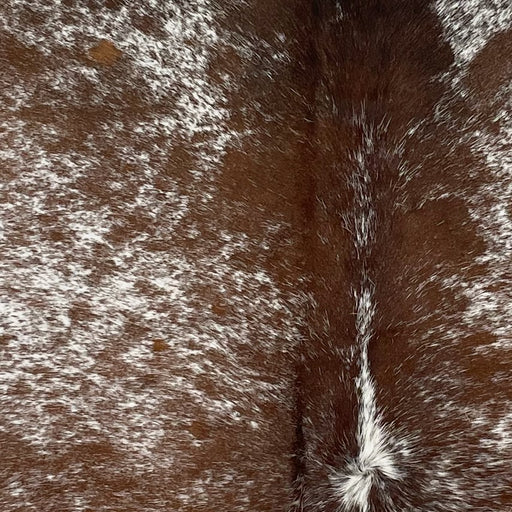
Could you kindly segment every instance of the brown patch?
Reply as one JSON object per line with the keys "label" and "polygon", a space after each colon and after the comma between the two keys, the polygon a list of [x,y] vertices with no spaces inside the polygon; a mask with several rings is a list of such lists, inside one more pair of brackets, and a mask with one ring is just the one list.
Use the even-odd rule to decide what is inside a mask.
{"label": "brown patch", "polygon": [[88,51],[88,58],[101,65],[106,66],[110,66],[114,64],[118,61],[122,54],[122,52],[118,49],[117,49],[113,43],[107,40],[101,40],[99,43]]}
{"label": "brown patch", "polygon": [[48,235],[49,239],[54,242],[62,242],[67,241],[69,237],[61,230],[57,229],[50,230],[50,231]]}
{"label": "brown patch", "polygon": [[479,53],[471,63],[469,72],[466,79],[467,83],[479,100],[492,100],[494,95],[501,87],[509,85],[512,78],[512,63],[509,57],[512,51],[512,30],[501,32],[491,39]]}
{"label": "brown patch", "polygon": [[10,342],[15,340],[16,338],[15,336],[8,334],[4,334],[0,335],[0,346],[4,345],[8,345]]}
{"label": "brown patch", "polygon": [[228,312],[228,306],[227,304],[223,302],[217,301],[211,305],[211,312],[218,316],[226,316]]}
{"label": "brown patch", "polygon": [[75,453],[81,461],[85,461],[90,462],[94,461],[96,462],[100,459],[110,459],[115,453],[113,446],[109,443],[105,441],[97,441],[89,442],[77,445],[73,448]]}
{"label": "brown patch", "polygon": [[153,340],[153,345],[152,350],[155,352],[162,352],[168,349],[168,345],[164,340],[160,339],[157,339]]}
{"label": "brown patch", "polygon": [[14,37],[0,38],[0,43],[2,47],[3,60],[9,64],[14,66],[25,73],[30,73],[38,72],[42,66],[42,62],[45,57],[34,47],[29,47],[24,45]]}
{"label": "brown patch", "polygon": [[94,318],[94,315],[89,305],[86,301],[75,301],[69,309],[68,314],[70,318],[73,323],[86,323],[92,318]]}
{"label": "brown patch", "polygon": [[123,1],[125,0],[106,0],[105,5],[108,9],[117,10],[121,9],[125,2]]}
{"label": "brown patch", "polygon": [[401,229],[403,252],[412,259],[417,258],[417,254],[428,254],[430,259],[434,258],[439,261],[450,262],[459,265],[471,263],[476,255],[481,254],[485,248],[483,241],[478,235],[475,224],[470,221],[467,207],[463,201],[451,198],[446,200],[439,200],[431,202],[425,207],[411,212],[396,220]]}
{"label": "brown patch", "polygon": [[210,429],[206,423],[199,421],[195,421],[189,426],[189,431],[196,439],[201,440],[207,439],[209,436]]}
{"label": "brown patch", "polygon": [[205,393],[210,399],[214,399],[218,398],[220,394],[220,390],[218,388],[219,384],[215,382],[214,378],[212,376],[204,375],[200,375],[195,378],[194,387],[198,390]]}
{"label": "brown patch", "polygon": [[131,22],[134,28],[145,34],[151,34],[155,36],[163,36],[161,28],[161,21],[158,17],[154,16],[149,16],[132,12],[131,15]]}
{"label": "brown patch", "polygon": [[141,377],[140,381],[139,381],[143,388],[144,387],[152,387],[158,385],[159,381],[159,379],[158,374],[151,373],[145,375]]}

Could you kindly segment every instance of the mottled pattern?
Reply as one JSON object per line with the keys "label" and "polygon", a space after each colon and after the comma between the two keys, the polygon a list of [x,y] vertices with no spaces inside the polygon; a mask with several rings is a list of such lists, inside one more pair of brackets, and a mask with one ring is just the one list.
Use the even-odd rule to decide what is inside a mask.
{"label": "mottled pattern", "polygon": [[[263,35],[246,18],[254,15],[255,5],[224,6],[196,0],[188,2],[37,2],[8,2],[1,7],[2,41],[2,209],[0,410],[2,451],[0,505],[1,511],[75,511],[248,510],[274,510],[286,501],[292,481],[294,367],[290,353],[298,342],[303,296],[299,291],[300,275],[292,270],[296,256],[287,254],[291,243],[290,214],[279,209],[286,192],[272,182],[273,162],[295,161],[294,144],[284,141],[304,108],[286,91],[258,107],[260,83],[268,84],[270,71],[289,81],[288,14],[275,12],[275,31]],[[255,176],[254,190],[244,182]],[[265,185],[269,199],[258,190]]]}
{"label": "mottled pattern", "polygon": [[50,1],[8,0],[0,6],[0,201],[0,512],[148,512],[165,511],[276,512],[506,512],[512,509],[512,144],[512,8],[506,0],[300,0]]}
{"label": "mottled pattern", "polygon": [[314,342],[305,343],[300,392],[302,418],[300,475],[297,498],[297,510],[377,512],[508,511],[512,506],[512,461],[511,408],[512,245],[511,88],[512,8],[503,2],[397,2],[341,2],[343,17],[333,2],[320,3],[314,62],[318,76],[316,122],[316,195],[318,200],[312,216],[322,232],[313,234],[308,243],[309,267],[318,280],[311,293],[316,300],[308,321]]}

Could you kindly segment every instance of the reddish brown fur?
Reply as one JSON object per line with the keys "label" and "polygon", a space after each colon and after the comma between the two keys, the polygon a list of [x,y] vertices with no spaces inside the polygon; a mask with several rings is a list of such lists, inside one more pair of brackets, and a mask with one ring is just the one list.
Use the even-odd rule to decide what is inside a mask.
{"label": "reddish brown fur", "polygon": [[[234,133],[216,162],[197,178],[201,149],[211,142],[208,133],[158,135],[130,132],[137,121],[179,116],[179,96],[188,87],[179,82],[166,98],[152,99],[134,56],[117,48],[125,41],[96,40],[85,47],[58,47],[51,56],[7,33],[0,38],[8,75],[27,87],[36,81],[40,104],[22,105],[4,115],[7,128],[22,120],[28,127],[28,144],[52,125],[58,134],[43,147],[51,155],[81,155],[99,163],[64,188],[47,189],[35,182],[14,186],[1,196],[6,203],[25,186],[29,197],[44,193],[40,214],[23,231],[15,221],[32,213],[14,201],[5,250],[42,247],[32,262],[5,261],[32,276],[55,264],[44,260],[46,243],[66,263],[84,263],[88,290],[62,306],[71,320],[68,332],[54,326],[44,347],[50,357],[99,318],[93,300],[106,281],[119,275],[116,259],[126,245],[151,262],[134,272],[136,297],[146,299],[157,320],[147,321],[136,308],[111,311],[100,319],[105,326],[122,321],[119,336],[102,338],[90,370],[106,389],[82,376],[69,379],[80,388],[78,399],[66,388],[51,389],[61,366],[31,370],[16,366],[12,346],[23,334],[8,317],[0,338],[9,384],[0,404],[8,420],[2,434],[5,485],[0,488],[0,508],[6,512],[83,511],[181,511],[414,512],[506,511],[512,504],[503,457],[486,436],[489,424],[502,420],[511,397],[508,354],[490,349],[498,337],[489,317],[471,325],[465,316],[473,298],[463,292],[482,280],[490,294],[505,292],[505,270],[497,279],[482,259],[490,245],[474,211],[485,207],[478,194],[496,181],[483,154],[474,150],[475,130],[497,135],[502,127],[495,114],[503,107],[512,72],[509,60],[510,32],[498,33],[475,57],[461,81],[470,93],[465,98],[452,89],[448,77],[454,74],[454,56],[432,2],[421,0],[311,0],[227,2],[214,3],[215,28],[225,38],[210,49],[206,79],[221,90],[228,120],[218,129]],[[361,392],[355,385],[363,367],[357,322],[357,296],[367,275],[375,287],[368,356],[376,403],[400,478],[391,478],[377,464],[365,506],[344,498],[332,477],[361,462]],[[144,420],[162,423],[163,435],[149,456],[120,443],[108,428],[117,424],[116,393],[143,397],[148,388],[160,405]],[[109,211],[113,224],[89,252],[72,245],[77,235],[64,216],[79,200],[89,212]],[[56,311],[44,302],[54,289],[33,290],[17,278],[3,288],[3,298],[24,303],[35,326],[42,316],[55,323]],[[354,187],[358,153],[371,180],[365,193],[376,220],[369,250],[356,243],[357,224],[365,213]],[[196,266],[178,275],[187,295],[165,303],[163,291],[148,278],[168,264],[176,254]],[[71,64],[93,67],[101,78],[69,92],[46,84],[46,74]],[[13,138],[4,141],[23,162],[8,160],[2,179],[8,185],[31,170],[32,159]],[[134,10],[131,30],[167,41],[158,9],[152,15]],[[54,421],[41,442],[27,440],[33,410]],[[165,198],[176,191],[189,202],[185,220],[166,230],[180,209]],[[147,347],[151,358],[134,368],[123,360],[130,347]],[[148,154],[152,174],[123,158],[122,150]],[[86,2],[86,12],[121,11],[125,2]],[[87,404],[102,410],[105,433],[92,435],[84,421],[99,417]],[[38,339],[15,348],[27,362],[39,348]],[[42,15],[25,7],[27,29],[45,24]],[[114,144],[105,128],[112,119],[124,124]],[[156,190],[154,204],[144,203],[140,190],[147,185]],[[73,178],[73,168],[62,164],[61,178]],[[184,20],[196,8],[181,0]],[[65,431],[76,433],[67,444],[61,440]],[[146,426],[135,425],[144,438]]]}

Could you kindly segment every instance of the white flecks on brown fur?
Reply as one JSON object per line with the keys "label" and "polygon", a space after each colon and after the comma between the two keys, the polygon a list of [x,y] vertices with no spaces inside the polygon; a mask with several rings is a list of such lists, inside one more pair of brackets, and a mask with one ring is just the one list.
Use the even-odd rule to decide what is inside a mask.
{"label": "white flecks on brown fur", "polygon": [[0,506],[2,512],[180,511],[415,512],[507,512],[512,505],[510,471],[512,456],[511,414],[512,108],[512,8],[506,0],[296,0],[56,1],[9,0],[0,7],[1,88],[0,144],[0,443],[2,447]]}

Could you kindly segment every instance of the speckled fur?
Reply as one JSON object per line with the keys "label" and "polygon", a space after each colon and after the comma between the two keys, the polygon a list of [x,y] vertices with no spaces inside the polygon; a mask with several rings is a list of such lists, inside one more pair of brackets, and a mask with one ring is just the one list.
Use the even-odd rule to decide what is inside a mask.
{"label": "speckled fur", "polygon": [[506,512],[511,509],[512,413],[511,359],[512,163],[511,149],[512,9],[506,0],[309,0],[45,1],[9,0],[0,6],[1,93],[0,130],[0,447],[0,511],[5,512],[213,512]]}
{"label": "speckled fur", "polygon": [[311,341],[304,343],[300,382],[301,444],[296,510],[349,512],[506,511],[512,506],[510,462],[512,458],[511,417],[511,301],[510,288],[512,252],[510,137],[510,93],[512,70],[507,54],[511,43],[512,8],[492,2],[429,2],[387,1],[318,2],[313,63],[317,72],[314,169],[316,205],[311,214],[313,229],[307,241],[310,272],[315,276],[310,292],[315,301],[307,322]]}

